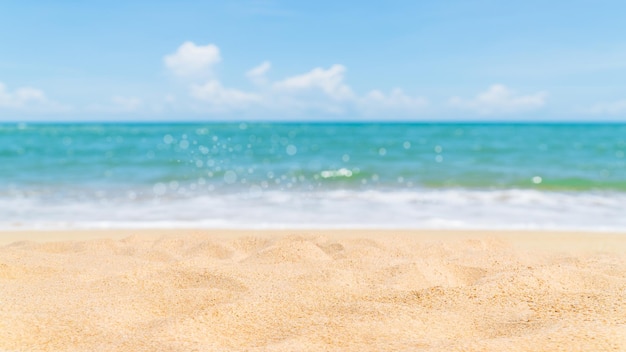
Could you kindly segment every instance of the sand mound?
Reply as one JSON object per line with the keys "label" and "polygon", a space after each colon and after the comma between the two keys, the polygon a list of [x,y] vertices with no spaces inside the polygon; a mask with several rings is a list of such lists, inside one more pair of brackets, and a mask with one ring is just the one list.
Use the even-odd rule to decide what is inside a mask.
{"label": "sand mound", "polygon": [[[354,351],[405,350],[444,351],[479,350],[483,351],[626,350],[626,257],[620,252],[542,250],[516,245],[505,238],[476,235],[444,238],[437,234],[380,232],[364,234],[309,231],[291,234],[282,232],[232,235],[193,232],[175,236],[132,236],[121,239],[51,242],[19,242],[0,248],[0,351],[89,351],[243,351]],[[626,236],[619,241],[625,249]]]}
{"label": "sand mound", "polygon": [[321,261],[326,261],[332,258],[311,239],[295,236],[289,236],[275,241],[276,242],[262,248],[251,255],[246,259],[250,261],[267,264],[292,263],[311,263]]}

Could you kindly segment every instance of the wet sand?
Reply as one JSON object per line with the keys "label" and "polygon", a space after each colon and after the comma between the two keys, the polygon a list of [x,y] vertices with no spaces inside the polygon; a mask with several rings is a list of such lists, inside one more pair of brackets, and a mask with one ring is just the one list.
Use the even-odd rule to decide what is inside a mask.
{"label": "wet sand", "polygon": [[520,231],[283,230],[96,230],[92,231],[24,231],[0,232],[0,351],[343,351],[417,350],[426,351],[626,351],[626,234]]}

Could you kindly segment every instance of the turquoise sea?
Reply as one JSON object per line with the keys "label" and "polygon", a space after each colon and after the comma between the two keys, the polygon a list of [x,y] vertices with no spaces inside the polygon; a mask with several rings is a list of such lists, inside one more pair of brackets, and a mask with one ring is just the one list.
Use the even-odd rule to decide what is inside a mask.
{"label": "turquoise sea", "polygon": [[0,124],[0,228],[136,227],[351,227],[410,228],[520,228],[626,230],[626,124],[561,124],[293,123],[147,123],[85,124]]}

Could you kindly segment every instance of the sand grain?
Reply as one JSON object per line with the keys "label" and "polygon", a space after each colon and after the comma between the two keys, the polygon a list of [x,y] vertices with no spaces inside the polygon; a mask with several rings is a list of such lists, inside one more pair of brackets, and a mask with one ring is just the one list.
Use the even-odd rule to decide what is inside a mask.
{"label": "sand grain", "polygon": [[389,231],[202,231],[141,232],[119,231],[99,233],[108,239],[76,240],[71,233],[66,241],[42,241],[47,233],[21,233],[23,240],[0,247],[0,351],[89,351],[242,351],[358,351],[399,350],[448,351],[478,350],[483,351],[626,351],[626,235],[573,234]]}

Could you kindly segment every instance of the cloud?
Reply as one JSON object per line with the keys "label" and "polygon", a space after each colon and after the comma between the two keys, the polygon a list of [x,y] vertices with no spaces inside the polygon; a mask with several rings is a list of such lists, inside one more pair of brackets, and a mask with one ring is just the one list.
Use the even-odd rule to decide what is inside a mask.
{"label": "cloud", "polygon": [[344,83],[344,74],[346,70],[344,66],[336,64],[327,69],[316,68],[306,73],[290,77],[278,82],[274,83],[274,88],[279,91],[289,93],[308,92],[318,90],[322,92],[331,99],[339,101],[342,100],[348,100],[354,98],[354,94],[349,86]]}
{"label": "cloud", "polygon": [[21,109],[39,105],[39,106],[44,105],[49,102],[49,101],[44,92],[38,89],[27,87],[19,88],[12,92],[10,92],[4,84],[0,82],[0,108]]}
{"label": "cloud", "polygon": [[140,112],[144,106],[144,102],[140,98],[135,97],[113,96],[108,103],[100,104],[92,104],[85,107],[84,110],[91,113],[121,113]]}
{"label": "cloud", "polygon": [[358,100],[358,105],[364,112],[368,113],[379,112],[383,110],[395,111],[402,110],[406,112],[419,112],[429,105],[428,100],[422,97],[417,96],[413,97],[406,94],[402,89],[397,88],[392,90],[389,94],[385,94],[379,90],[373,90]]}
{"label": "cloud", "polygon": [[[248,92],[224,87],[219,80],[213,79],[202,85],[195,84],[190,87],[191,97],[209,104],[211,108],[224,112],[230,109],[242,110],[254,106],[256,112],[262,110],[275,112],[300,114],[309,111],[314,111],[337,115],[352,111],[359,111],[367,115],[384,113],[386,111],[400,112],[404,114],[421,112],[429,103],[425,98],[409,96],[400,89],[395,89],[387,94],[375,89],[364,96],[359,96],[353,92],[352,88],[344,82],[345,67],[341,65],[334,65],[327,69],[317,68],[305,73],[292,76],[270,84],[270,89],[262,89],[255,92]],[[260,85],[269,83],[264,75],[271,67],[270,62],[265,62],[249,71],[245,74],[254,82]]]}
{"label": "cloud", "polygon": [[220,62],[221,60],[219,48],[213,44],[209,44],[204,46],[199,46],[188,40],[180,46],[174,54],[164,56],[164,62],[167,68],[171,70],[176,76],[186,77],[210,74],[212,66]]}
{"label": "cloud", "polygon": [[[310,112],[320,112],[335,115],[343,114],[349,111],[367,114],[382,113],[388,110],[395,112],[417,113],[429,104],[425,98],[409,96],[400,89],[395,89],[388,93],[384,93],[379,90],[374,90],[363,96],[357,95],[345,81],[346,66],[335,64],[327,68],[317,67],[307,72],[290,76],[272,83],[266,76],[272,66],[269,61],[265,61],[247,71],[244,75],[257,86],[253,91],[247,91],[225,86],[218,77],[212,76],[202,84],[200,79],[205,72],[210,72],[212,66],[220,61],[219,48],[213,45],[198,46],[188,41],[179,47],[176,53],[165,57],[165,65],[179,76],[192,76],[193,80],[188,86],[190,98],[202,105],[192,105],[194,110],[226,113],[230,111],[248,112],[253,114],[274,113],[301,115]],[[181,102],[177,100],[176,104],[180,106]]]}
{"label": "cloud", "polygon": [[626,99],[605,103],[599,103],[595,105],[585,112],[596,115],[615,115],[626,114]]}
{"label": "cloud", "polygon": [[499,84],[494,84],[486,91],[479,94],[474,99],[468,99],[457,97],[452,97],[449,101],[450,105],[457,108],[473,111],[483,115],[497,114],[502,113],[516,113],[540,108],[544,106],[546,102],[547,96],[547,92],[540,92],[529,95],[518,95],[503,85]]}
{"label": "cloud", "polygon": [[245,92],[235,89],[224,88],[218,80],[211,80],[206,83],[201,85],[195,84],[191,86],[190,90],[191,96],[197,99],[211,104],[213,108],[220,110],[227,109],[241,109],[253,103],[258,103],[261,101],[261,97],[257,94]]}
{"label": "cloud", "polygon": [[138,98],[134,97],[128,97],[116,96],[112,98],[112,101],[115,107],[117,107],[122,110],[127,111],[134,111],[138,110],[141,106],[142,104],[142,100]]}
{"label": "cloud", "polygon": [[245,75],[254,83],[260,85],[267,83],[267,79],[265,75],[271,68],[271,64],[269,61],[265,61],[257,66],[249,70]]}
{"label": "cloud", "polygon": [[24,87],[18,88],[13,91],[8,90],[5,84],[0,81],[0,110],[9,110],[26,113],[35,113],[39,114],[44,113],[51,113],[68,112],[72,110],[72,107],[54,101],[48,98],[46,94],[42,90],[30,87]]}

